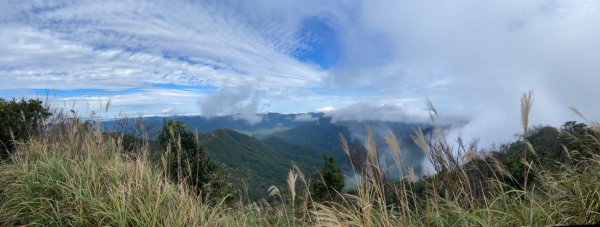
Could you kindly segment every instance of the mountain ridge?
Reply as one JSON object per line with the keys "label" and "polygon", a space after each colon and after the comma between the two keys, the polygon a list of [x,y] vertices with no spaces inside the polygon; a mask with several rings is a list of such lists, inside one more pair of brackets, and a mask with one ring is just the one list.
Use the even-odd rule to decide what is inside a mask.
{"label": "mountain ridge", "polygon": [[286,176],[291,167],[292,163],[297,165],[305,174],[309,175],[315,172],[322,162],[320,158],[321,153],[314,149],[298,144],[294,144],[282,139],[270,139],[262,140],[243,134],[231,129],[217,129],[212,132],[200,134],[198,136],[199,141],[211,158],[221,163],[225,166],[226,171],[234,182],[241,183],[247,187],[247,196],[251,199],[257,199],[261,196],[264,196],[268,188],[273,185],[282,186],[285,182]]}

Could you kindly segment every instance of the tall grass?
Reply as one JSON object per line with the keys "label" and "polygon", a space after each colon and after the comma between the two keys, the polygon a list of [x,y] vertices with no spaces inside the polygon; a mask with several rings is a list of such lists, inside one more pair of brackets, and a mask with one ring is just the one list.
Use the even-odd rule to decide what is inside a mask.
{"label": "tall grass", "polygon": [[[29,141],[18,145],[18,150],[11,160],[0,165],[0,226],[10,225],[141,226],[453,226],[492,226],[594,224],[600,222],[600,155],[594,152],[580,159],[570,158],[583,151],[564,150],[567,159],[562,162],[558,171],[548,171],[523,156],[522,165],[536,182],[528,182],[522,187],[507,184],[515,179],[502,163],[494,157],[480,153],[475,143],[466,143],[459,137],[454,144],[447,141],[443,133],[427,135],[417,128],[412,138],[422,150],[436,174],[417,180],[413,170],[402,166],[401,148],[394,134],[389,132],[385,139],[402,180],[392,183],[383,177],[379,156],[381,150],[370,130],[364,145],[367,155],[364,171],[357,171],[357,187],[355,193],[333,192],[331,201],[315,201],[310,192],[310,180],[294,165],[288,175],[286,188],[271,187],[264,195],[268,198],[252,203],[223,203],[224,198],[201,198],[185,184],[171,182],[160,165],[151,165],[148,160],[147,147],[138,147],[138,155],[124,155],[120,137],[103,137],[97,126],[85,125],[75,118],[71,118]],[[529,112],[532,106],[532,93],[523,96],[522,122],[525,136],[528,130]],[[596,122],[589,122],[593,131],[584,142],[591,147],[600,145],[600,125]],[[350,148],[345,138],[340,137],[341,145],[346,154],[351,155]],[[433,121],[438,118],[437,112],[429,101]],[[531,145],[525,141],[527,152],[535,153]]]}
{"label": "tall grass", "polygon": [[87,226],[109,225],[132,226],[150,226],[215,225],[219,223],[221,209],[214,209],[189,192],[185,185],[171,183],[160,170],[150,168],[144,156],[136,157],[128,157],[123,155],[119,139],[103,137],[97,130],[75,122],[68,129],[55,131],[59,134],[47,134],[20,145],[19,150],[10,162],[0,166],[0,181],[4,185],[0,191],[0,225],[64,225]]}

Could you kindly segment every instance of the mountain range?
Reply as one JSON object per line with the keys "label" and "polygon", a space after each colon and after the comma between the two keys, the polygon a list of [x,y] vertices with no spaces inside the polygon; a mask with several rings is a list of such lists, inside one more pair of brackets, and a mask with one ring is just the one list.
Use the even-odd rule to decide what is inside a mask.
{"label": "mountain range", "polygon": [[[271,185],[283,185],[292,163],[296,164],[308,177],[315,172],[322,164],[322,155],[326,153],[335,157],[337,163],[347,176],[354,175],[347,154],[343,151],[338,136],[343,135],[354,146],[361,147],[367,135],[367,127],[371,129],[381,150],[386,151],[387,147],[383,141],[388,131],[394,132],[402,147],[403,166],[414,167],[416,172],[420,171],[419,161],[424,157],[412,141],[410,136],[415,128],[419,127],[426,131],[432,128],[427,125],[406,123],[375,121],[349,121],[337,122],[322,113],[284,114],[276,113],[261,114],[262,121],[252,124],[235,116],[206,117],[200,116],[174,116],[135,118],[114,120],[103,122],[102,126],[105,131],[117,131],[146,137],[150,140],[156,137],[165,120],[177,120],[186,124],[189,131],[197,132],[199,142],[211,157],[223,165],[226,173],[236,184],[245,186],[237,190],[250,199],[256,199],[264,196]],[[381,160],[386,160],[385,151]]]}

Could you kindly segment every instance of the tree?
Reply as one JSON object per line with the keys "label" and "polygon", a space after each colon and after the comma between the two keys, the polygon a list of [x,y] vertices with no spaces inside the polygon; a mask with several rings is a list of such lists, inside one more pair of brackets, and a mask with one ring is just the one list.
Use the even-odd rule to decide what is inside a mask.
{"label": "tree", "polygon": [[600,153],[600,145],[598,145],[595,135],[595,132],[587,125],[583,123],[578,123],[574,121],[566,121],[561,128],[560,137],[560,141],[566,146],[569,151],[577,151],[572,158],[579,159],[589,157],[593,154],[597,154]]}
{"label": "tree", "polygon": [[550,126],[541,126],[539,127],[534,127],[531,135],[528,139],[532,145],[535,151],[538,155],[540,161],[544,162],[550,160],[560,160],[560,155],[563,153],[559,137],[560,133],[558,129]]}
{"label": "tree", "polygon": [[15,142],[28,140],[31,136],[37,133],[38,127],[42,122],[44,120],[51,116],[51,114],[48,108],[42,104],[42,101],[35,99],[26,100],[22,99],[18,101],[15,99],[10,100],[10,101],[0,98],[0,158],[5,158],[16,149]]}
{"label": "tree", "polygon": [[194,187],[204,195],[212,194],[225,195],[228,191],[224,182],[220,174],[220,166],[207,155],[202,146],[198,144],[193,133],[186,131],[186,125],[178,121],[164,121],[163,127],[157,137],[158,142],[168,151],[168,171],[171,178],[178,182],[184,181],[190,186]]}
{"label": "tree", "polygon": [[323,157],[324,163],[320,170],[312,176],[313,180],[312,187],[311,186],[313,198],[318,200],[331,199],[335,196],[336,193],[341,191],[344,185],[344,177],[341,170],[337,165],[334,157],[324,154]]}

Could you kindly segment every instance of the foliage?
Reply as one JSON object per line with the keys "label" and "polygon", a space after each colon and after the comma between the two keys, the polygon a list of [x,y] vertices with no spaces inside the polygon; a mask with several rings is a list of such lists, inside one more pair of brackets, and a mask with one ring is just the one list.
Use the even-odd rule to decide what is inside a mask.
{"label": "foliage", "polygon": [[598,136],[596,132],[590,127],[584,123],[578,123],[575,121],[567,121],[561,128],[561,133],[559,137],[561,143],[562,143],[566,146],[568,150],[576,151],[574,154],[574,158],[582,159],[583,158],[589,158],[591,154],[596,154],[600,153],[600,144],[596,143],[595,136]]}
{"label": "foliage", "polygon": [[338,162],[337,164],[346,172],[352,171],[349,163],[346,161],[346,157],[339,145],[338,136],[341,133],[348,137],[350,134],[347,128],[333,123],[330,117],[326,117],[314,122],[308,122],[288,130],[272,134],[272,136],[280,138],[299,144],[310,146],[319,150],[320,151],[326,151],[331,155],[335,157]]}
{"label": "foliage", "polygon": [[11,153],[15,151],[15,141],[25,141],[35,134],[43,120],[47,119],[51,114],[48,107],[44,106],[40,100],[31,99],[29,100],[22,99],[18,101],[16,99],[8,100],[0,98],[0,158],[6,158],[10,152]]}
{"label": "foliage", "polygon": [[324,162],[320,170],[312,176],[313,184],[311,188],[311,192],[314,199],[318,200],[331,199],[335,197],[339,193],[341,193],[344,186],[344,177],[341,170],[337,165],[334,157],[323,153],[323,160]]}
{"label": "foliage", "polygon": [[203,134],[199,134],[199,141],[204,147],[206,152],[215,160],[220,161],[225,167],[225,172],[232,177],[227,180],[240,187],[236,187],[239,196],[244,197],[243,200],[256,201],[265,196],[265,192],[272,185],[282,186],[285,182],[286,175],[292,163],[297,164],[300,169],[308,174],[312,174],[319,166],[321,162],[318,151],[306,146],[293,144],[279,138],[269,138],[262,140],[257,139],[230,129],[219,129],[209,133]]}
{"label": "foliage", "polygon": [[[536,163],[538,167],[548,171],[558,171],[561,166],[567,164],[572,164],[586,158],[590,158],[592,154],[600,154],[600,150],[595,141],[594,132],[590,127],[583,123],[578,123],[575,121],[569,121],[564,123],[560,130],[550,126],[540,126],[534,127],[530,130],[527,140],[534,152],[527,155],[527,159]],[[504,179],[503,182],[509,184],[514,187],[519,188],[525,183],[526,173],[523,168],[522,152],[526,144],[522,139],[512,143],[503,145],[499,149],[491,151],[491,156],[502,162],[512,177],[511,179]],[[528,181],[535,181],[535,175],[528,175]]]}
{"label": "foliage", "polygon": [[194,134],[185,130],[186,126],[182,123],[177,121],[168,121],[163,124],[163,128],[157,137],[158,142],[167,150],[168,167],[167,171],[173,180],[178,181],[184,181],[189,185],[194,187],[205,195],[214,194],[219,194],[223,195],[229,191],[219,171],[220,166],[207,155],[202,146],[197,143]]}

